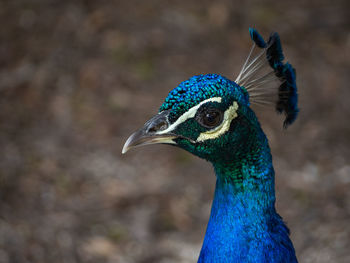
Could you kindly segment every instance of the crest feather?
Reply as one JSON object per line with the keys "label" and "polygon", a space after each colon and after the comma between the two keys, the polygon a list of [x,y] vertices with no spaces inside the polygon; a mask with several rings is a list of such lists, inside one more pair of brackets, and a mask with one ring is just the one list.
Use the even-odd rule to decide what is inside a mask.
{"label": "crest feather", "polygon": [[[249,94],[251,102],[260,105],[275,105],[275,108],[278,113],[284,113],[286,117],[284,121],[284,127],[287,128],[287,126],[293,123],[297,117],[299,110],[297,105],[298,103],[298,98],[296,82],[296,75],[295,70],[290,63],[283,63],[284,57],[281,42],[278,33],[272,33],[266,43],[257,30],[250,28],[249,30],[251,38],[254,43],[246,60],[235,82],[239,85],[245,87]],[[254,56],[252,56],[255,50],[255,45],[262,50]]]}

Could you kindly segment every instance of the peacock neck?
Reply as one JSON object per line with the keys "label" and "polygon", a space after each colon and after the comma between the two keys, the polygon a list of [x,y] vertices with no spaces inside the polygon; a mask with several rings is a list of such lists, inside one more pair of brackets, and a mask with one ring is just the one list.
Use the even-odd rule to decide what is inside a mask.
{"label": "peacock neck", "polygon": [[231,162],[223,163],[214,163],[215,170],[217,179],[215,193],[209,222],[198,262],[293,262],[297,262],[293,246],[289,238],[289,230],[284,224],[280,216],[276,213],[275,206],[274,173],[270,152],[266,141],[266,147],[260,147],[261,151],[256,153],[259,158],[244,158],[242,155],[237,161],[233,158]]}

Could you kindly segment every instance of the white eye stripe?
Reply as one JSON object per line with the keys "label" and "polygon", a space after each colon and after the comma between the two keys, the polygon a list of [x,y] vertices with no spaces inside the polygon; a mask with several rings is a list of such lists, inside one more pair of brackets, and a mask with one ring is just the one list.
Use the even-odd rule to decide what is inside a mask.
{"label": "white eye stripe", "polygon": [[217,138],[228,131],[230,127],[231,123],[232,120],[238,116],[237,112],[238,108],[239,107],[237,102],[235,100],[232,105],[226,110],[224,114],[224,118],[222,122],[219,126],[214,128],[214,129],[201,133],[196,140],[196,142],[201,142],[206,140],[213,139]]}
{"label": "white eye stripe", "polygon": [[166,129],[158,132],[155,134],[164,134],[174,130],[177,126],[189,119],[194,117],[195,116],[197,111],[200,107],[202,105],[208,102],[216,102],[221,103],[222,99],[221,97],[214,97],[203,101],[197,105],[191,108],[186,112],[180,116],[177,120]]}

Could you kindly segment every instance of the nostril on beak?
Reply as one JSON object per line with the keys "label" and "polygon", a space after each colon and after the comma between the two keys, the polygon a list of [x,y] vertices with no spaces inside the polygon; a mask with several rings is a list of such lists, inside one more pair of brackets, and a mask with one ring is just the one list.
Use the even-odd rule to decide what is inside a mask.
{"label": "nostril on beak", "polygon": [[168,126],[167,122],[163,120],[157,120],[153,122],[152,122],[148,129],[148,132],[150,132],[154,133],[158,131],[165,130]]}

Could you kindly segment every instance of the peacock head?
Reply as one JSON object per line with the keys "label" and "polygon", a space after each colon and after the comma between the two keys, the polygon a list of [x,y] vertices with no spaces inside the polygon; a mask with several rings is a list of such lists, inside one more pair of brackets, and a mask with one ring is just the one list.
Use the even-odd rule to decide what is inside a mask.
{"label": "peacock head", "polygon": [[[213,163],[231,161],[233,156],[243,159],[245,154],[255,152],[254,148],[261,143],[266,143],[266,138],[254,113],[250,106],[250,101],[253,97],[257,103],[261,102],[261,98],[256,99],[256,88],[269,81],[280,80],[280,87],[275,88],[277,97],[275,103],[277,111],[286,113],[285,126],[294,121],[298,110],[296,104],[297,99],[294,70],[289,63],[282,64],[283,57],[278,35],[272,36],[264,48],[264,42],[257,32],[251,29],[251,35],[256,45],[263,48],[260,55],[249,62],[249,56],[236,81],[232,81],[220,75],[210,74],[194,76],[187,80],[171,91],[159,109],[159,113],[145,123],[143,127],[129,137],[124,146],[123,153],[136,146],[160,143],[176,145],[192,153]],[[264,65],[268,65],[269,71],[257,77],[257,70],[261,69]],[[257,94],[264,94],[261,90]]]}
{"label": "peacock head", "polygon": [[259,126],[253,112],[249,109],[249,96],[246,90],[238,85],[234,82],[222,76],[214,74],[203,75],[195,76],[186,81],[182,82],[179,86],[171,91],[159,109],[159,113],[149,120],[140,130],[136,132],[129,138],[124,147],[123,152],[134,146],[157,143],[164,143],[176,145],[200,157],[213,162],[217,159],[223,160],[226,157],[224,149],[233,150],[238,148],[251,131]]}

